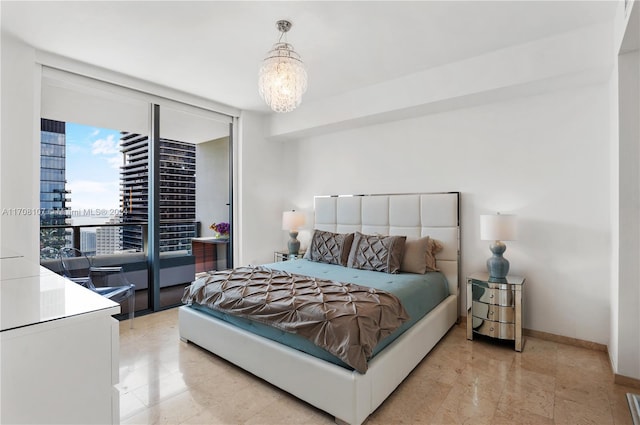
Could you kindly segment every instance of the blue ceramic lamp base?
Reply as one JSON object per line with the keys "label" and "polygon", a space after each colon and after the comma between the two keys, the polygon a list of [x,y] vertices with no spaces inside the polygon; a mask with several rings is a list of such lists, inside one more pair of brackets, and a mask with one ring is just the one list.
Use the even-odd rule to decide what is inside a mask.
{"label": "blue ceramic lamp base", "polygon": [[509,261],[502,256],[506,249],[506,245],[500,241],[496,241],[490,245],[490,249],[493,254],[494,255],[487,260],[487,267],[489,274],[489,280],[492,282],[506,282],[506,277],[509,270]]}
{"label": "blue ceramic lamp base", "polygon": [[300,247],[300,241],[297,240],[298,232],[293,230],[289,232],[290,238],[288,242],[288,247],[289,255],[298,255]]}

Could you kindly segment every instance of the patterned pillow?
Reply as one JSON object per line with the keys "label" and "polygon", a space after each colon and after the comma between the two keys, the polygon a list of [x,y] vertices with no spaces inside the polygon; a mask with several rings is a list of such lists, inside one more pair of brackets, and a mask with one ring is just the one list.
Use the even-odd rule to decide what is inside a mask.
{"label": "patterned pillow", "polygon": [[359,232],[356,232],[349,256],[347,266],[352,268],[377,271],[389,273],[397,273],[401,265],[406,236],[391,236],[365,235]]}
{"label": "patterned pillow", "polygon": [[304,257],[311,261],[346,266],[349,254],[354,237],[354,233],[342,234],[319,230],[315,230],[309,247]]}

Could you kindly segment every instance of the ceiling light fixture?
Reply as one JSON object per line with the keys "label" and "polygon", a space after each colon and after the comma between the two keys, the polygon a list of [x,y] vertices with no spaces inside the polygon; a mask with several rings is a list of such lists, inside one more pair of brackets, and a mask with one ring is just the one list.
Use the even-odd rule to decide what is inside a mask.
{"label": "ceiling light fixture", "polygon": [[291,28],[292,23],[285,20],[280,20],[275,24],[281,33],[278,40],[269,51],[260,68],[259,75],[259,91],[261,96],[274,112],[290,112],[300,105],[302,96],[307,91],[307,72],[299,54],[295,52],[292,45],[281,40]]}

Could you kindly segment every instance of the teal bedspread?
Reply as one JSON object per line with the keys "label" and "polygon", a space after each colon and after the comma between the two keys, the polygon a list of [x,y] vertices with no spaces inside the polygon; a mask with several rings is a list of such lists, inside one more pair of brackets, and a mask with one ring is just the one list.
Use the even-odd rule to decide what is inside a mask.
{"label": "teal bedspread", "polygon": [[[435,307],[449,295],[447,281],[443,274],[436,272],[429,272],[424,275],[407,273],[391,274],[356,269],[299,259],[263,265],[270,268],[303,275],[372,287],[392,293],[399,298],[410,317],[400,328],[379,343],[373,351],[373,357]],[[350,368],[345,363],[326,351],[316,346],[306,339],[297,335],[284,332],[266,325],[216,311],[194,303],[191,308],[204,312],[243,329],[278,342],[346,368]]]}

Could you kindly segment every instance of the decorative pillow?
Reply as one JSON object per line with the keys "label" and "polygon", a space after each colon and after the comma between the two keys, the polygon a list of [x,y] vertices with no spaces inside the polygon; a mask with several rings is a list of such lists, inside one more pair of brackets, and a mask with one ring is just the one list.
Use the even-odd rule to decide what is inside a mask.
{"label": "decorative pillow", "polygon": [[422,238],[414,238],[408,237],[405,242],[400,271],[419,274],[425,274],[427,271],[427,252],[430,246],[430,238],[427,236]]}
{"label": "decorative pillow", "polygon": [[427,271],[440,271],[436,266],[436,260],[435,255],[443,249],[443,245],[438,241],[427,236],[429,243],[428,247],[426,251],[426,259]]}
{"label": "decorative pillow", "polygon": [[310,245],[305,254],[305,258],[312,261],[346,266],[349,254],[354,237],[354,233],[342,234],[318,230],[314,231]]}
{"label": "decorative pillow", "polygon": [[356,232],[349,256],[347,266],[352,268],[377,271],[389,273],[397,273],[402,262],[402,256],[406,239],[406,236],[389,236],[365,235],[359,232]]}

